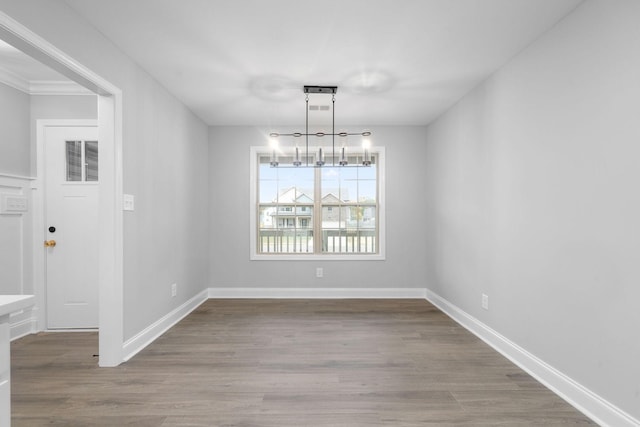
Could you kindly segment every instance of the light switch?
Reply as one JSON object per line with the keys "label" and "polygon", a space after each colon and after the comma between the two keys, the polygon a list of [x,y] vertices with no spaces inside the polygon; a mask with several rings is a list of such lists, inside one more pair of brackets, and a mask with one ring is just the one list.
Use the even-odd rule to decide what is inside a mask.
{"label": "light switch", "polygon": [[126,211],[134,211],[134,195],[127,194],[123,194],[123,210]]}

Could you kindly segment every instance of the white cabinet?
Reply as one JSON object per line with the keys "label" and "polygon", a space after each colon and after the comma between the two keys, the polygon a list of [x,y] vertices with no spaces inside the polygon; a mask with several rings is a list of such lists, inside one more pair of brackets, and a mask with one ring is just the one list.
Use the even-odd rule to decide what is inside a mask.
{"label": "white cabinet", "polygon": [[10,425],[10,352],[9,342],[10,338],[9,331],[9,314],[0,317],[0,426],[4,427]]}
{"label": "white cabinet", "polygon": [[34,304],[34,297],[31,295],[0,295],[0,427],[9,427],[11,423],[10,394],[10,314],[28,308]]}

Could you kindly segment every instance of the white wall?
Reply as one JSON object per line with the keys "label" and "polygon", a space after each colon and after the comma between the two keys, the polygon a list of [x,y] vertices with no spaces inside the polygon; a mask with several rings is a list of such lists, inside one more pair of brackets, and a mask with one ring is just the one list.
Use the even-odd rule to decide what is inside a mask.
{"label": "white wall", "polygon": [[[4,195],[24,197],[27,201],[28,211],[19,213],[0,213],[0,294],[10,295],[33,294],[32,253],[32,202],[31,191],[32,181],[27,178],[4,175],[0,170],[0,204]],[[10,315],[10,336],[13,338],[31,333],[34,329],[36,322],[33,308],[29,308]]]}
{"label": "white wall", "polygon": [[[265,137],[271,130],[249,127],[211,127],[209,132],[210,146],[209,150],[210,178],[209,190],[210,208],[210,267],[211,287],[349,288],[407,288],[424,287],[426,242],[416,237],[423,223],[425,198],[422,188],[423,172],[417,161],[424,156],[424,127],[390,127],[372,128],[374,145],[386,147],[386,261],[250,261],[250,224],[249,175],[250,147],[268,144]],[[315,278],[315,267],[324,267],[324,279]]]}
{"label": "white wall", "polygon": [[[204,195],[208,194],[207,163],[207,126],[100,33],[61,1],[39,0],[24,1],[0,0],[0,10],[30,29],[79,62],[123,91],[123,131],[124,193],[136,195],[135,212],[126,212],[124,219],[124,335],[127,340],[206,288],[208,249],[207,237],[208,203]],[[170,292],[171,283],[178,283],[178,296],[172,299]]]}
{"label": "white wall", "polygon": [[46,119],[97,119],[97,95],[30,95],[30,141],[31,159],[30,167],[31,172],[30,176],[35,176],[37,170],[36,165],[37,120]]}
{"label": "white wall", "polygon": [[[136,119],[147,127],[136,127],[135,142],[126,150],[125,193],[135,194],[135,213],[125,212],[125,290],[126,336],[130,337],[153,318],[158,319],[169,311],[208,287],[208,202],[207,127],[168,94],[160,92],[154,81],[138,81],[140,87],[152,93],[136,100]],[[140,311],[141,304],[145,307],[144,311],[154,313],[152,317],[132,316]],[[170,285],[177,282],[178,296],[171,299]]]}
{"label": "white wall", "polygon": [[[31,220],[30,212],[24,213],[3,213],[0,209],[0,294],[9,295],[29,294],[33,289],[30,277],[30,252]],[[0,204],[4,195],[26,197],[28,206],[31,206],[31,182],[27,179],[10,177],[0,173]]]}
{"label": "white wall", "polygon": [[30,176],[29,115],[30,108],[29,103],[29,95],[0,82],[0,173],[9,174],[26,177]]}
{"label": "white wall", "polygon": [[[29,95],[18,90],[0,83],[0,203],[3,194],[26,196],[29,206],[31,205],[30,159],[29,128]],[[0,214],[0,294],[19,294],[32,292],[31,256],[31,212],[15,214]],[[31,310],[11,316],[11,336],[29,332],[32,328]]]}
{"label": "white wall", "polygon": [[[626,412],[640,420],[640,285],[640,190],[640,82],[640,2],[629,0],[589,0],[431,125],[428,130],[426,182],[429,221],[428,288]],[[481,293],[490,295],[489,311],[481,310]]]}

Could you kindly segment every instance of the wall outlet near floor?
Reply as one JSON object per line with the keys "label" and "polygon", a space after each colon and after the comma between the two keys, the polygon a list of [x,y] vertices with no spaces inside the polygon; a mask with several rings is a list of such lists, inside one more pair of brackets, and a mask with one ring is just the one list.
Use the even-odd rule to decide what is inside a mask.
{"label": "wall outlet near floor", "polygon": [[481,304],[483,309],[488,310],[489,308],[489,299],[488,295],[484,294],[482,294]]}
{"label": "wall outlet near floor", "polygon": [[323,276],[323,269],[322,267],[318,267],[317,269],[316,267],[316,277],[318,278],[322,278]]}
{"label": "wall outlet near floor", "polygon": [[175,283],[171,285],[171,296],[174,297],[177,295],[177,283]]}
{"label": "wall outlet near floor", "polygon": [[135,209],[135,199],[134,195],[127,194],[123,194],[123,210],[126,211],[134,211]]}

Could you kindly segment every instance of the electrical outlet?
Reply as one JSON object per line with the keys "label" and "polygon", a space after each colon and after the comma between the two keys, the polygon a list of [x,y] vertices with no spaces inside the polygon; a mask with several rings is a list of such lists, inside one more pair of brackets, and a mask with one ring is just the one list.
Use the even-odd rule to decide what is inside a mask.
{"label": "electrical outlet", "polygon": [[317,269],[316,267],[316,277],[318,278],[322,278],[323,276],[323,269],[322,267],[318,267]]}
{"label": "electrical outlet", "polygon": [[177,295],[177,283],[175,283],[171,285],[171,296],[174,297]]}
{"label": "electrical outlet", "polygon": [[482,294],[482,298],[481,303],[483,309],[488,310],[489,308],[489,299],[488,295],[484,294]]}

